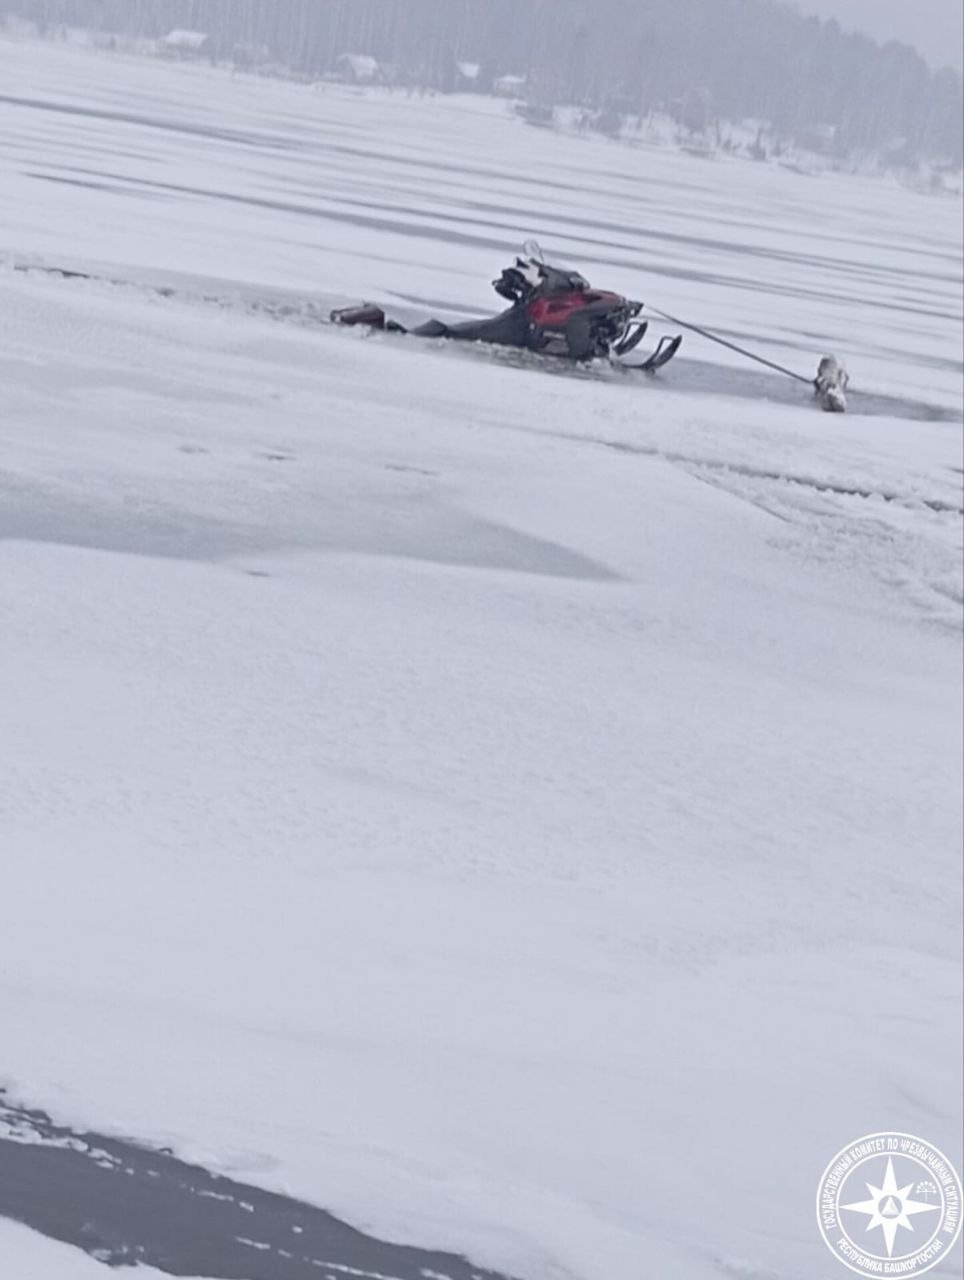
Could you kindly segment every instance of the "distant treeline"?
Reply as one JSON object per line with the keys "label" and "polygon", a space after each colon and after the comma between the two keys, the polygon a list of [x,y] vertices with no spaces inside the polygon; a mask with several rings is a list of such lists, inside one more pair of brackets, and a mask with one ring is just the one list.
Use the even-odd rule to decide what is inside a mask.
{"label": "distant treeline", "polygon": [[458,61],[479,65],[479,88],[506,74],[525,75],[531,99],[642,114],[698,99],[711,118],[764,120],[788,138],[819,127],[834,126],[840,151],[900,149],[911,159],[929,157],[960,163],[964,154],[964,106],[961,77],[950,69],[933,72],[911,48],[844,33],[836,22],[808,18],[774,0],[0,0],[0,6],[50,27],[61,23],[111,32],[160,37],[175,26],[209,32],[224,58],[237,48],[262,49],[280,63],[308,74],[331,71],[341,54],[368,54],[386,66],[395,82],[445,90],[456,87]]}

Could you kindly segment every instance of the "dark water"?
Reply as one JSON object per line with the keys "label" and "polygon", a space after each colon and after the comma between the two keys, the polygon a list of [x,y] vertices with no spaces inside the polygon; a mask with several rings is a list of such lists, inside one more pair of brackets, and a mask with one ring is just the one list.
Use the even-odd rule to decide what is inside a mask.
{"label": "dark water", "polygon": [[[456,1280],[513,1280],[448,1253],[393,1244],[362,1233],[320,1208],[223,1177],[177,1158],[171,1151],[154,1149],[129,1140],[57,1126],[45,1113],[17,1105],[0,1088],[0,1130],[16,1133],[20,1140],[0,1137],[0,1216],[18,1221],[49,1237],[74,1246],[112,1267],[146,1264],[174,1276],[201,1276],[229,1280]],[[8,1275],[0,1258],[0,1275]]]}

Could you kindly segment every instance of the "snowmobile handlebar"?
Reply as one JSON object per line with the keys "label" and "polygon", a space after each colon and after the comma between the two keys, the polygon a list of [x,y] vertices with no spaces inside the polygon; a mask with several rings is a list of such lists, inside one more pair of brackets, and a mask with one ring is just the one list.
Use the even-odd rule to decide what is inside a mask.
{"label": "snowmobile handlebar", "polygon": [[535,259],[517,258],[514,265],[503,270],[500,277],[492,282],[493,287],[500,296],[514,303],[526,301],[539,291],[552,292],[566,290],[581,292],[589,289],[589,282],[577,272],[554,267]]}
{"label": "snowmobile handlebar", "polygon": [[510,267],[503,270],[500,277],[492,282],[492,286],[500,296],[513,303],[521,302],[531,294],[533,287],[516,267]]}

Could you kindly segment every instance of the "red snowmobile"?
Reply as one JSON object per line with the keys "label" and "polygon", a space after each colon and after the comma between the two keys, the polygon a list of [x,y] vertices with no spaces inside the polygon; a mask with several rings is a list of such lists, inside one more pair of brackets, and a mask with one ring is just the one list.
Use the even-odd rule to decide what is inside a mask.
{"label": "red snowmobile", "polygon": [[[530,254],[526,245],[527,257],[519,257],[492,284],[497,293],[511,303],[510,307],[492,318],[453,323],[432,319],[410,330],[388,318],[381,307],[371,304],[332,311],[332,322],[351,325],[362,325],[397,333],[411,333],[417,336],[485,343],[521,349],[578,362],[587,362],[599,358],[621,361],[636,348],[647,330],[647,322],[638,319],[643,305],[614,293],[593,289],[579,273],[545,263],[536,247]],[[672,359],[682,343],[681,336],[664,336],[655,350],[646,360],[630,366],[651,373]]]}

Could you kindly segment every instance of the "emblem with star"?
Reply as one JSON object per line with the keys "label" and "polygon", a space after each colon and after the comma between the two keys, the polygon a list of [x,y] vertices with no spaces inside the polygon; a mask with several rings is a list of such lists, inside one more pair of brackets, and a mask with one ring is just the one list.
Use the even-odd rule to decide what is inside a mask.
{"label": "emblem with star", "polygon": [[910,1198],[910,1194],[914,1189],[914,1180],[902,1187],[898,1186],[892,1159],[888,1158],[885,1175],[880,1187],[866,1183],[871,1198],[861,1202],[840,1206],[844,1210],[869,1216],[866,1231],[882,1229],[888,1259],[893,1256],[894,1245],[899,1231],[903,1228],[914,1233],[915,1228],[911,1219],[920,1214],[938,1212],[939,1206]]}

